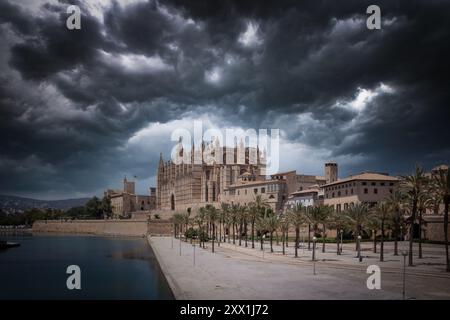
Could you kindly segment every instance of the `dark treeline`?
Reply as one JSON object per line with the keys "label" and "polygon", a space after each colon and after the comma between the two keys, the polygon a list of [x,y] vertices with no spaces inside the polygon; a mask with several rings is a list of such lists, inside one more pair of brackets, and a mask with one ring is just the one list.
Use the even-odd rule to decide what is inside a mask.
{"label": "dark treeline", "polygon": [[45,209],[35,208],[29,209],[23,212],[8,214],[0,210],[0,225],[21,226],[30,226],[37,220],[50,220],[67,219],[71,220],[78,219],[99,219],[112,216],[111,200],[106,197],[100,199],[94,196],[83,206],[74,207],[67,210],[54,209],[50,208]]}

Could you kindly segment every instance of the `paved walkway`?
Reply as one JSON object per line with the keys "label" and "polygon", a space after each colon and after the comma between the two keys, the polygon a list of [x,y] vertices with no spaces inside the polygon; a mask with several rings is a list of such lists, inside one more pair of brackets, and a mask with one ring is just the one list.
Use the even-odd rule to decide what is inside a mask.
{"label": "paved walkway", "polygon": [[[270,246],[266,242],[264,254],[258,249],[247,248],[222,242],[220,247],[216,246],[216,253],[211,253],[211,243],[206,250],[195,246],[195,266],[194,262],[194,247],[189,243],[168,237],[149,237],[149,241],[168,280],[177,299],[402,299],[402,278],[403,256],[395,257],[390,253],[386,253],[386,262],[378,262],[378,256],[368,251],[370,244],[363,245],[365,259],[360,264],[354,257],[354,244],[345,245],[343,255],[336,256],[336,244],[327,244],[327,253],[317,252],[316,275],[313,274],[313,264],[310,251],[299,249],[300,257],[294,259],[292,243],[288,249],[288,255],[282,256],[280,246],[275,246],[276,253],[270,253]],[[415,267],[407,267],[406,288],[407,299],[450,299],[450,276],[442,271],[441,259],[443,260],[440,248],[427,245],[424,251],[426,257]],[[366,267],[371,264],[377,264],[381,269],[381,290],[369,290],[366,285],[367,278]],[[386,244],[389,252],[390,244]],[[433,261],[429,266],[429,261]]]}

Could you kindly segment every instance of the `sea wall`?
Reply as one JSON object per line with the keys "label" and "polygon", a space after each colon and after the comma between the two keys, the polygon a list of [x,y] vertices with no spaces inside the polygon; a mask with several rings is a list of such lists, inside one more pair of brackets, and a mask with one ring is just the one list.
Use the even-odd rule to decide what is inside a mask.
{"label": "sea wall", "polygon": [[33,232],[69,233],[117,236],[135,236],[142,237],[146,235],[148,227],[146,220],[80,220],[58,221],[43,221],[41,220],[34,223],[32,228]]}
{"label": "sea wall", "polygon": [[166,220],[158,220],[150,221],[143,219],[137,219],[133,220],[75,220],[61,221],[41,220],[37,221],[33,224],[32,231],[37,232],[63,233],[86,234],[116,236],[128,236],[143,237],[149,234],[152,235],[170,235],[172,230],[171,223]]}

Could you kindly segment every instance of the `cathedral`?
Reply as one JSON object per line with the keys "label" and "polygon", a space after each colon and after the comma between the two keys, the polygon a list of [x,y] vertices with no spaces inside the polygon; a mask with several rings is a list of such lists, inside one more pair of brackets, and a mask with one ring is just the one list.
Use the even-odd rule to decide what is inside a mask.
{"label": "cathedral", "polygon": [[233,147],[222,147],[217,139],[208,143],[202,142],[200,147],[195,148],[194,143],[189,150],[185,150],[180,141],[175,150],[175,157],[183,161],[164,160],[161,153],[157,173],[156,207],[160,210],[171,210],[184,211],[190,208],[194,209],[209,204],[219,206],[225,190],[231,185],[236,184],[240,176],[247,174],[260,177],[265,176],[265,152],[260,152],[258,148],[246,147],[243,141]]}

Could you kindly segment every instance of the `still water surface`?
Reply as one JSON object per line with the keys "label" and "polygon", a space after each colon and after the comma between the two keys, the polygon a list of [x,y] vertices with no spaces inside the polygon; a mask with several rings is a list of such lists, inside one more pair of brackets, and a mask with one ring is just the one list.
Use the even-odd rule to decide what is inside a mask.
{"label": "still water surface", "polygon": [[[46,235],[31,235],[9,236],[1,235],[0,239],[15,242],[19,242],[22,246],[0,251],[0,299],[173,299],[173,296],[151,248],[145,238],[121,238],[88,236]],[[81,270],[81,290],[68,290],[66,284],[67,277],[66,270],[69,265],[78,265]]]}

